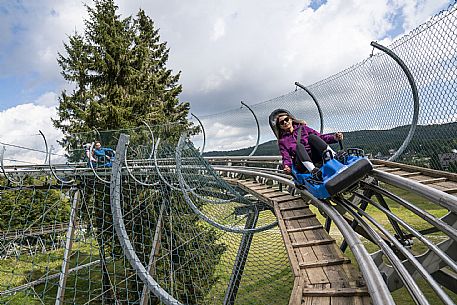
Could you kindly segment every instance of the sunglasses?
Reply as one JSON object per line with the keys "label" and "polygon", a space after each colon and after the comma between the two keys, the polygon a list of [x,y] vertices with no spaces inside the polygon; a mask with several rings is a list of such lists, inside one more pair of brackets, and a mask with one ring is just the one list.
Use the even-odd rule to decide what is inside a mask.
{"label": "sunglasses", "polygon": [[279,121],[280,126],[281,125],[285,125],[284,124],[290,121],[290,119],[291,118],[287,117],[283,120]]}

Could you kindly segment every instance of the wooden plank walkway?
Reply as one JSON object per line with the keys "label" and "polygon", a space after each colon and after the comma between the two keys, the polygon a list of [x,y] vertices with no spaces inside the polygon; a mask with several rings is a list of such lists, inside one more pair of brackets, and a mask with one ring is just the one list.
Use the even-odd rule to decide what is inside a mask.
{"label": "wooden plank walkway", "polygon": [[381,160],[371,160],[374,165],[374,169],[392,174],[415,181],[452,195],[457,196],[457,174],[449,172],[442,171],[425,168],[404,164]]}
{"label": "wooden plank walkway", "polygon": [[240,180],[224,178],[229,182],[241,188],[247,192],[261,199],[274,208],[293,272],[295,277],[293,290],[288,305],[309,304],[323,305],[346,304],[363,305],[372,303],[367,288],[361,275],[340,250],[334,239],[330,237],[309,207],[307,203],[300,197],[281,192],[278,188],[260,184],[252,180]]}

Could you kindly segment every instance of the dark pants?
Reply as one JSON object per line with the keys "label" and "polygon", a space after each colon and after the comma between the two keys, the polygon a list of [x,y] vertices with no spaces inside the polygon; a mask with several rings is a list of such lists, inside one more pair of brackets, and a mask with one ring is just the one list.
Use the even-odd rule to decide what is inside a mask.
{"label": "dark pants", "polygon": [[311,147],[311,155],[306,151],[305,147],[301,142],[297,144],[296,148],[295,165],[300,172],[307,172],[308,170],[303,166],[303,162],[308,161],[313,163],[318,166],[322,165],[323,161],[322,156],[324,152],[327,148],[328,144],[319,137],[313,134],[308,136],[308,141]]}

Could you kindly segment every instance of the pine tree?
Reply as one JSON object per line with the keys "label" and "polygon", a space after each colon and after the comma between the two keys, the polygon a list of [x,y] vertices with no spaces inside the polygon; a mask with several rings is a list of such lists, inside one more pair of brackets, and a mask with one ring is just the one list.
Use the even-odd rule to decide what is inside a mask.
{"label": "pine tree", "polygon": [[[94,130],[108,130],[129,128],[140,126],[143,120],[153,125],[173,126],[173,128],[162,128],[158,136],[176,139],[182,130],[189,128],[187,118],[190,104],[179,101],[178,97],[182,90],[182,86],[178,84],[180,73],[175,74],[166,67],[169,53],[166,43],[160,41],[159,31],[155,28],[154,23],[141,9],[135,17],[122,18],[116,13],[118,8],[112,0],[96,0],[93,8],[86,6],[89,13],[89,19],[85,21],[85,30],[83,34],[76,33],[69,37],[69,42],[64,45],[66,54],[59,54],[58,59],[64,79],[74,84],[76,88],[70,93],[62,92],[58,109],[58,119],[54,120],[54,125],[63,131],[64,137],[60,143],[67,149],[88,140],[82,133]],[[95,217],[96,231],[104,233],[97,236],[102,271],[103,293],[103,303],[109,304],[117,302],[121,299],[133,302],[138,301],[141,291],[137,286],[141,281],[134,277],[126,281],[130,291],[122,296],[114,295],[110,285],[109,276],[110,270],[104,262],[107,255],[118,259],[122,254],[116,239],[112,239],[114,234],[109,204],[106,185],[95,182],[91,184],[90,179],[81,179],[87,197],[91,198],[89,204],[93,206],[96,215],[87,217]],[[209,279],[205,287],[192,288],[198,292],[188,302],[197,303],[211,287],[214,271],[224,247],[215,243],[215,233],[198,225],[198,217],[189,210],[185,202],[181,199],[173,199],[173,205],[181,206],[188,210],[182,217],[190,216],[192,220],[186,228],[178,223],[169,232],[165,231],[163,235],[163,243],[172,238],[171,232],[181,232],[199,235],[200,240],[206,240],[205,249],[193,250],[182,254],[183,259],[204,258],[212,247],[215,254],[208,266],[204,267]],[[177,293],[178,299],[185,296],[184,290],[194,286],[191,276],[185,276],[176,286],[183,291]],[[161,202],[160,197],[147,207],[154,210],[139,210],[126,214],[134,216],[152,213],[160,207]],[[145,236],[140,226],[129,228],[132,239]],[[156,220],[152,218],[144,227],[155,228]],[[138,194],[130,192],[128,196],[141,197],[146,190],[139,190]],[[150,245],[152,241],[142,240],[145,245]],[[68,154],[76,161],[79,156]],[[191,274],[196,271],[183,269]]]}
{"label": "pine tree", "polygon": [[169,51],[164,42],[160,42],[160,36],[152,21],[141,9],[135,18],[130,17],[122,19],[116,12],[118,8],[112,0],[96,0],[94,9],[88,6],[89,19],[85,21],[86,28],[83,35],[77,33],[69,37],[69,42],[64,45],[67,55],[59,54],[58,59],[64,79],[75,84],[75,88],[71,94],[63,91],[60,97],[58,109],[58,117],[54,122],[54,126],[62,130],[65,139],[60,143],[67,148],[81,143],[76,134],[95,130],[107,130],[136,127],[141,125],[143,120],[155,124],[179,123],[184,128],[188,127],[187,119],[189,104],[180,102],[178,96],[182,90],[182,86],[178,84],[180,73],[176,74],[166,67]]}

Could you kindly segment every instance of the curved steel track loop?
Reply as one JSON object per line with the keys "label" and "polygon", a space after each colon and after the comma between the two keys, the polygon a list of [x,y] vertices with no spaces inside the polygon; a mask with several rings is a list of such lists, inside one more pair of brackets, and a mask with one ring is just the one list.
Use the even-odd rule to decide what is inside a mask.
{"label": "curved steel track loop", "polygon": [[392,58],[399,65],[406,76],[410,85],[412,93],[413,99],[413,111],[414,111],[410,129],[407,136],[402,144],[392,157],[389,158],[388,161],[393,161],[397,159],[403,152],[406,148],[410,142],[415,132],[417,125],[419,113],[419,100],[417,87],[414,78],[412,74],[406,65],[401,58],[397,56],[394,52],[386,47],[381,45],[378,43],[373,41],[370,45],[382,51]]}
{"label": "curved steel track loop", "polygon": [[9,177],[6,172],[4,166],[4,153],[6,149],[5,146],[2,146],[2,149],[0,155],[0,164],[1,170],[6,179],[13,185],[15,184],[19,185],[20,184],[16,182]]}
{"label": "curved steel track loop", "polygon": [[314,95],[309,89],[298,82],[295,82],[295,85],[303,89],[312,99],[317,107],[320,119],[320,132],[322,135],[324,128],[324,120],[322,110],[319,103]]}
{"label": "curved steel track loop", "polygon": [[142,120],[141,122],[146,126],[149,131],[151,135],[152,143],[151,147],[151,151],[149,155],[149,159],[152,159],[153,157],[155,146],[155,138],[152,130],[150,126],[146,121]]}
{"label": "curved steel track loop", "polygon": [[226,226],[219,223],[211,219],[202,212],[200,210],[193,202],[189,195],[188,190],[184,181],[184,178],[181,171],[181,154],[185,136],[181,136],[178,143],[176,151],[176,168],[180,189],[187,203],[190,207],[199,217],[199,218],[213,226],[224,231],[234,233],[240,233],[240,234],[261,232],[272,228],[277,225],[277,221],[267,225],[256,228],[250,229],[235,228]]}
{"label": "curved steel track loop", "polygon": [[443,260],[453,271],[457,273],[457,264],[443,251],[432,242],[399,217],[394,214],[390,211],[375,202],[371,199],[363,195],[356,192],[352,193],[367,202],[371,204],[378,209],[384,213],[390,218],[394,220],[400,224],[429,248],[433,252]]}
{"label": "curved steel track loop", "polygon": [[180,305],[182,304],[160,286],[149,273],[137,255],[127,233],[124,222],[120,200],[121,190],[122,172],[121,159],[125,154],[125,147],[128,140],[128,136],[124,134],[121,134],[116,150],[119,154],[119,158],[116,158],[112,167],[110,189],[110,199],[113,218],[113,223],[120,243],[125,255],[133,268],[135,269],[138,275],[151,292],[155,294],[159,299],[162,302],[167,305]]}
{"label": "curved steel track loop", "polygon": [[58,181],[64,184],[71,184],[75,182],[75,180],[73,178],[69,180],[65,180],[57,176],[56,172],[55,171],[54,166],[53,168],[51,164],[51,160],[52,150],[53,148],[51,147],[48,158],[49,164],[49,166],[51,173],[54,177]]}
{"label": "curved steel track loop", "polygon": [[312,204],[324,212],[336,225],[347,242],[357,262],[365,280],[372,300],[375,305],[394,305],[395,303],[389,290],[385,282],[376,265],[357,234],[350,225],[336,209],[335,207],[314,197],[308,191],[304,190],[296,189],[293,181],[289,179],[266,173],[239,169],[234,169],[227,167],[213,167],[218,171],[235,172],[247,175],[257,176],[273,180],[292,188],[295,188],[298,193],[311,200]]}
{"label": "curved steel track loop", "polygon": [[252,114],[255,120],[257,129],[257,139],[255,147],[253,149],[249,155],[249,156],[253,156],[259,145],[260,137],[260,128],[258,120],[256,115],[254,111],[246,104],[242,101],[241,102],[242,106],[245,106]]}
{"label": "curved steel track loop", "polygon": [[58,177],[53,167],[52,166],[51,162],[52,146],[50,150],[47,143],[47,140],[44,134],[40,129],[39,132],[41,135],[44,141],[47,158],[49,168],[52,175],[56,180],[63,184],[71,184],[75,182],[75,180],[74,179],[68,180],[60,179],[62,178]]}
{"label": "curved steel track loop", "polygon": [[[97,179],[104,183],[109,184],[110,184],[110,181],[105,180],[99,176],[94,168],[92,160],[91,161],[89,156],[89,166]],[[92,142],[90,148],[90,154],[93,150],[95,142]]]}
{"label": "curved steel track loop", "polygon": [[372,190],[393,200],[403,206],[429,223],[444,233],[457,242],[457,229],[454,228],[440,219],[435,217],[429,213],[419,208],[405,200],[394,194],[386,190],[374,185],[366,183],[362,181],[362,185]]}
{"label": "curved steel track loop", "polygon": [[396,270],[398,275],[402,280],[408,290],[417,303],[422,304],[429,304],[428,300],[425,297],[413,278],[409,273],[401,261],[375,230],[368,225],[361,216],[363,216],[384,234],[394,245],[410,262],[428,283],[444,303],[448,305],[452,305],[455,303],[452,300],[421,264],[394,236],[367,213],[359,207],[344,199],[334,200],[339,204],[340,204],[357,219],[366,232],[371,235],[381,248]]}
{"label": "curved steel track loop", "polygon": [[209,202],[214,204],[225,203],[230,202],[236,200],[244,201],[248,204],[252,204],[248,200],[247,202],[245,197],[241,195],[233,189],[231,185],[228,184],[225,180],[221,179],[214,169],[211,166],[207,161],[207,160],[203,159],[202,162],[204,162],[206,168],[205,168],[214,178],[220,182],[222,182],[223,186],[221,188],[229,190],[229,191],[233,197],[234,198],[217,200],[210,199],[203,197],[193,190],[199,189],[197,187],[193,188],[190,188],[190,187],[186,181],[184,180],[185,185],[187,186],[189,191],[196,197],[201,200]]}
{"label": "curved steel track loop", "polygon": [[[195,191],[198,187],[192,188],[187,183],[183,178],[183,182],[186,188],[192,195],[201,200],[208,202],[212,204],[221,204],[231,202],[237,200],[243,201],[248,204],[252,203],[248,201],[242,196],[235,191],[227,184],[227,188],[230,192],[233,197],[228,199],[209,199],[205,197],[202,196],[196,192]],[[215,172],[214,171],[211,173],[213,177],[217,179],[218,178]],[[208,169],[207,167],[208,172],[211,172],[209,167]],[[225,183],[224,179],[222,181]]]}
{"label": "curved steel track loop", "polygon": [[191,116],[193,116],[198,122],[202,129],[203,141],[202,149],[201,150],[201,154],[203,154],[206,144],[206,133],[204,127],[204,126],[199,118],[192,113],[191,112]]}
{"label": "curved steel track loop", "polygon": [[160,171],[158,167],[157,157],[157,153],[161,139],[160,136],[157,140],[155,149],[154,150],[154,165],[157,173],[160,179],[169,187],[174,190],[182,191],[181,190],[181,189],[169,183],[163,176]]}
{"label": "curved steel track loop", "polygon": [[[138,180],[132,172],[132,171],[129,165],[128,166],[127,154],[128,150],[129,142],[127,142],[126,145],[124,157],[124,163],[127,171],[130,177],[137,183],[143,186],[153,186],[158,185],[155,183],[148,183]],[[153,151],[150,153],[154,153],[154,149]]]}

